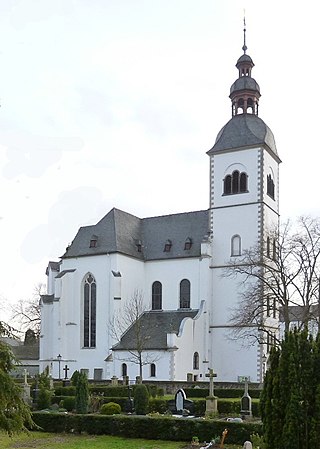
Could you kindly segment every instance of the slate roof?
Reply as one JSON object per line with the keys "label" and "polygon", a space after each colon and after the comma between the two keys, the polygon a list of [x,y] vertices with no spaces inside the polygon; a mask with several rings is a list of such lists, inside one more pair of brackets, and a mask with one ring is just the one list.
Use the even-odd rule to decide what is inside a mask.
{"label": "slate roof", "polygon": [[269,127],[265,124],[263,120],[254,114],[240,114],[233,117],[221,130],[218,134],[214,146],[209,150],[207,154],[211,155],[218,152],[252,146],[266,146],[277,156],[277,151],[274,137],[272,132]]}
{"label": "slate roof", "polygon": [[38,360],[39,358],[39,344],[38,342],[34,344],[25,344],[22,342],[18,340],[8,337],[0,337],[0,340],[7,344],[10,348],[17,359],[21,361],[22,360]]}
{"label": "slate roof", "polygon": [[257,82],[252,78],[248,76],[245,76],[238,78],[232,85],[230,89],[230,93],[231,95],[234,91],[249,90],[256,91],[260,94],[260,88]]}
{"label": "slate roof", "polygon": [[54,299],[54,295],[53,294],[49,295],[46,294],[42,294],[41,297],[41,301],[46,304],[48,304],[53,303]]}
{"label": "slate roof", "polygon": [[[153,260],[189,257],[199,257],[201,253],[201,242],[208,237],[209,227],[209,211],[207,210],[168,215],[141,219],[126,212],[114,208],[95,225],[81,227],[71,244],[61,258],[68,258],[113,253],[117,252],[143,260]],[[187,238],[191,239],[192,243],[191,248],[187,250],[183,249]],[[167,252],[163,251],[167,240],[172,242],[171,250]],[[92,239],[96,240],[95,246],[89,247]],[[139,244],[141,249],[139,253]]]}
{"label": "slate roof", "polygon": [[39,343],[31,345],[25,345],[15,346],[11,348],[14,354],[18,360],[38,360],[39,358]]}
{"label": "slate roof", "polygon": [[[311,319],[316,320],[319,316],[319,308],[318,304],[313,304],[309,306],[311,307],[303,306],[304,305],[298,306],[289,306],[289,321],[292,322],[301,322],[306,319],[304,317],[309,316],[311,321]],[[279,320],[280,322],[284,322],[284,318],[283,309],[281,306],[279,316]]]}
{"label": "slate roof", "polygon": [[60,262],[50,261],[49,261],[46,271],[46,275],[48,275],[49,269],[50,267],[52,271],[54,271],[59,272],[60,266]]}
{"label": "slate roof", "polygon": [[[181,323],[186,318],[193,318],[198,314],[199,310],[190,310],[160,311],[149,311],[144,313],[141,317],[142,334],[144,339],[144,349],[151,350],[164,350],[168,349],[167,342],[167,333],[174,333],[178,335]],[[132,350],[136,349],[136,340],[133,326],[125,332],[120,341],[112,348],[114,351],[125,350]]]}

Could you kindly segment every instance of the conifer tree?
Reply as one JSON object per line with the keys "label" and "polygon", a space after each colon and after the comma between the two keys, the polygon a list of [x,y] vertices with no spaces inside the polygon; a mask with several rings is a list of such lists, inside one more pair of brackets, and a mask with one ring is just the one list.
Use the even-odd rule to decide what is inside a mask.
{"label": "conifer tree", "polygon": [[310,410],[311,420],[310,425],[309,436],[310,448],[315,449],[320,449],[320,440],[319,436],[320,432],[320,335],[319,333],[316,340],[313,344],[314,349],[313,354],[313,369],[312,378],[313,376],[312,384],[315,388],[315,394],[313,395],[313,399],[311,403]]}
{"label": "conifer tree", "polygon": [[10,348],[4,343],[0,341],[0,428],[10,434],[24,430],[25,426],[32,427],[33,423],[29,407],[23,401],[20,387],[16,384],[14,380],[10,375],[10,371],[14,368],[15,360]]}
{"label": "conifer tree", "polygon": [[269,366],[265,379],[260,405],[264,431],[264,437],[267,449],[320,449],[319,435],[320,425],[320,336],[315,340],[309,335],[307,329],[300,332],[296,330],[287,333],[278,350],[272,350],[269,359]]}
{"label": "conifer tree", "polygon": [[264,432],[264,439],[266,440],[268,449],[278,449],[277,445],[277,425],[282,425],[279,421],[279,407],[282,407],[279,403],[280,398],[279,391],[279,377],[278,373],[279,363],[279,350],[276,348],[272,348],[269,358],[269,367],[265,377],[263,390],[260,397],[260,408]]}
{"label": "conifer tree", "polygon": [[77,382],[76,389],[75,408],[77,413],[81,414],[85,414],[88,412],[89,396],[89,390],[87,376],[83,373],[79,373],[79,374]]}
{"label": "conifer tree", "polygon": [[288,382],[290,391],[285,408],[284,424],[280,441],[282,449],[297,449],[302,448],[301,443],[302,436],[300,431],[301,413],[301,400],[299,388],[299,382],[297,373],[296,358],[294,353],[290,354],[288,373]]}

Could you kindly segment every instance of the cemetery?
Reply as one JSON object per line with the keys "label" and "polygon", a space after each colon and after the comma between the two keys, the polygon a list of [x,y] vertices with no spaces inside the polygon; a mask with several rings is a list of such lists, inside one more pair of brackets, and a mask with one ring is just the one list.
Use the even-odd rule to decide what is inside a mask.
{"label": "cemetery", "polygon": [[[198,384],[192,388],[178,388],[174,394],[168,394],[155,384],[146,386],[142,383],[131,383],[126,379],[112,378],[108,384],[100,384],[88,383],[87,379],[79,373],[68,379],[68,371],[65,366],[65,378],[60,381],[53,381],[47,373],[40,374],[36,379],[29,379],[25,370],[23,382],[23,399],[32,406],[34,422],[46,432],[90,434],[98,435],[107,434],[133,438],[143,437],[147,439],[155,439],[190,442],[191,447],[221,447],[223,435],[227,443],[240,445],[250,439],[250,435],[261,433],[261,424],[258,411],[258,397],[251,399],[249,392],[249,383],[245,382],[236,389],[227,389],[215,388],[214,383],[215,374],[212,369],[208,370],[209,385],[204,385],[201,389]],[[79,412],[79,385],[84,380],[82,396],[87,402],[85,407]],[[253,395],[258,396],[261,392],[255,388]]]}

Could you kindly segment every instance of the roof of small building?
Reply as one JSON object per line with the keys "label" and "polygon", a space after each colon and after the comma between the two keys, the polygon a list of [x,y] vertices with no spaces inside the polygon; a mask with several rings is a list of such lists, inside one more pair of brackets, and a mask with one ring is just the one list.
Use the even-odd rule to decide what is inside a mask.
{"label": "roof of small building", "polygon": [[[190,318],[192,319],[198,314],[199,310],[189,309],[179,309],[181,310],[164,311],[164,310],[144,312],[140,318],[141,334],[143,337],[143,348],[147,350],[164,350],[168,349],[167,340],[167,333],[174,333],[178,335],[182,321],[186,318]],[[123,350],[136,350],[137,346],[134,326],[132,326],[122,335],[120,342],[115,345],[112,349],[116,351]]]}
{"label": "roof of small building", "polygon": [[51,261],[49,261],[46,271],[46,275],[48,275],[49,271],[49,268],[52,272],[53,271],[59,272],[61,262]]}
{"label": "roof of small building", "polygon": [[17,359],[21,361],[22,360],[38,360],[39,358],[39,343],[35,343],[37,344],[27,345],[23,344],[18,346],[13,346],[11,349]]}
{"label": "roof of small building", "polygon": [[[208,237],[209,227],[209,211],[207,210],[175,214],[141,219],[126,212],[114,208],[95,225],[81,227],[71,244],[61,258],[68,258],[113,253],[117,252],[143,260],[155,260],[188,257],[199,257],[201,253],[201,242]],[[165,251],[165,245],[169,240],[171,245],[169,250]],[[188,238],[191,243],[186,249],[185,243]]]}
{"label": "roof of small building", "polygon": [[[319,308],[318,304],[313,304],[309,306],[300,305],[292,306],[288,306],[288,311],[289,315],[288,317],[290,322],[296,322],[300,323],[305,321],[306,317],[308,317],[308,320],[316,320],[319,316]],[[281,306],[279,316],[279,321],[284,323],[285,319],[283,309]]]}
{"label": "roof of small building", "polygon": [[31,344],[25,343],[20,340],[15,339],[8,337],[0,337],[0,340],[7,344],[10,348],[15,357],[20,361],[23,360],[39,360],[39,342],[37,341]]}
{"label": "roof of small building", "polygon": [[269,127],[265,124],[263,120],[256,115],[246,113],[248,114],[242,114],[236,115],[222,128],[218,134],[214,145],[208,152],[209,155],[219,152],[236,149],[251,147],[266,146],[271,150],[274,155],[277,155],[277,150],[273,134]]}

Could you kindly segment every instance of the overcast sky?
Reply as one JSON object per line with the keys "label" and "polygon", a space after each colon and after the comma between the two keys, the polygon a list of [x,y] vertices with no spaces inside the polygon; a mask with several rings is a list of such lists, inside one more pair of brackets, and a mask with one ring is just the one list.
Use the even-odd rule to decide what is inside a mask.
{"label": "overcast sky", "polygon": [[253,74],[261,89],[259,115],[273,131],[281,160],[281,214],[283,219],[303,214],[320,215],[318,165],[320,157],[319,128],[320,91],[319,86],[319,15],[316,1],[158,0],[0,0],[0,234],[2,255],[0,295],[2,306],[31,297],[36,284],[46,281],[45,272],[48,260],[59,260],[80,226],[97,223],[113,206],[141,217],[204,209],[209,207],[209,159],[206,153],[214,144],[217,133],[232,116],[228,90],[238,75],[235,63],[242,53],[243,37],[243,8],[246,12],[248,53],[255,63]]}

